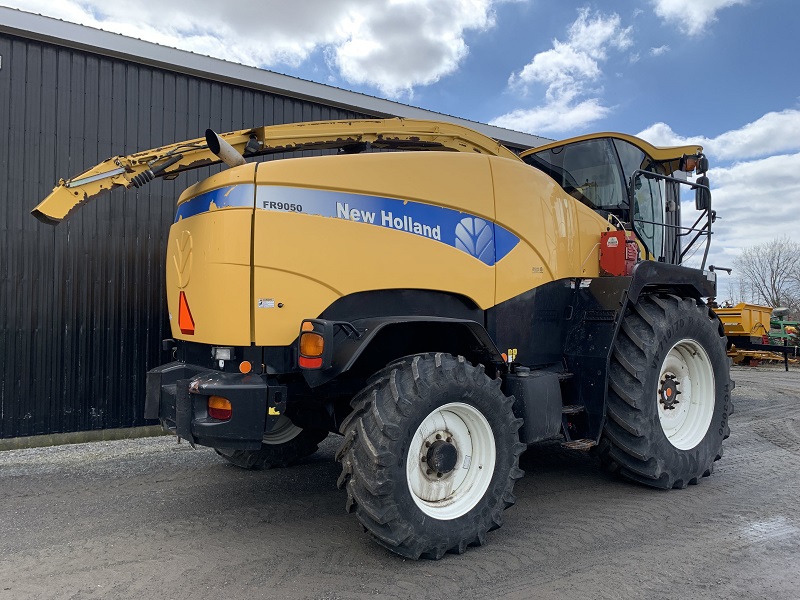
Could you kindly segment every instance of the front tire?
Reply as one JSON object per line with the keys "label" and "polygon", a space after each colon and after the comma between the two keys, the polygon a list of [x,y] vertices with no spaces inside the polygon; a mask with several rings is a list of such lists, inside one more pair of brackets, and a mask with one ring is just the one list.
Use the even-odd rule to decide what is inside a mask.
{"label": "front tire", "polygon": [[463,358],[444,354],[426,354],[401,359],[376,374],[352,402],[353,412],[342,425],[344,441],[337,455],[343,467],[338,487],[347,487],[347,507],[379,544],[404,557],[440,559],[447,552],[463,553],[469,545],[484,545],[487,532],[502,526],[502,510],[514,504],[513,485],[523,473],[518,466],[519,456],[525,447],[518,439],[519,420],[512,413],[513,400],[500,391],[499,380],[492,380],[484,373],[482,365],[474,367]]}
{"label": "front tire", "polygon": [[733,412],[730,394],[732,388],[723,327],[711,309],[693,299],[667,295],[642,296],[635,304],[628,307],[614,345],[610,366],[605,425],[598,449],[602,465],[629,479],[658,488],[684,488],[713,472],[713,463],[721,457],[723,440],[729,436],[728,416]]}
{"label": "front tire", "polygon": [[327,437],[328,432],[323,430],[303,429],[295,425],[285,416],[281,416],[271,432],[264,434],[261,448],[257,450],[216,449],[217,453],[230,463],[242,468],[250,470],[256,470],[290,466],[300,460],[315,453],[318,448],[318,444]]}

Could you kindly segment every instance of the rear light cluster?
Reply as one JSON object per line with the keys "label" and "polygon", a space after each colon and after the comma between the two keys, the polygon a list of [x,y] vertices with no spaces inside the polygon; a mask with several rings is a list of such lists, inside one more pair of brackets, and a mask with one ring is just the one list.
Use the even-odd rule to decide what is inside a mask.
{"label": "rear light cluster", "polygon": [[225,421],[230,419],[232,415],[232,405],[228,399],[218,396],[210,396],[207,401],[208,415],[212,418]]}
{"label": "rear light cluster", "polygon": [[334,328],[338,323],[320,319],[307,319],[302,322],[298,344],[298,364],[301,368],[309,370],[323,370],[329,368],[332,363]]}
{"label": "rear light cluster", "polygon": [[298,363],[300,367],[308,369],[318,369],[322,367],[323,363],[323,356],[325,348],[325,339],[321,333],[314,331],[314,324],[309,321],[303,321],[301,328],[301,332],[299,342],[299,354]]}

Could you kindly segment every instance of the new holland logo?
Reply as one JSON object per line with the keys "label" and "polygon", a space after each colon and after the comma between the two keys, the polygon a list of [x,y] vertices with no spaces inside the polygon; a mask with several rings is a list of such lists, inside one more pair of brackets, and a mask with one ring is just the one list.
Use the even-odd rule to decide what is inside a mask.
{"label": "new holland logo", "polygon": [[455,243],[455,247],[486,263],[493,262],[494,256],[494,240],[493,227],[485,220],[475,217],[468,217],[461,220],[456,227],[455,234],[456,238]]}
{"label": "new holland logo", "polygon": [[190,231],[184,230],[175,239],[175,251],[173,255],[173,263],[176,269],[178,288],[183,289],[188,285],[192,268],[192,237]]}
{"label": "new holland logo", "polygon": [[262,185],[257,187],[256,209],[294,213],[298,216],[307,215],[330,217],[375,227],[381,227],[417,235],[453,247],[491,267],[509,254],[521,240],[514,233],[491,221],[447,206],[409,200],[317,189]]}

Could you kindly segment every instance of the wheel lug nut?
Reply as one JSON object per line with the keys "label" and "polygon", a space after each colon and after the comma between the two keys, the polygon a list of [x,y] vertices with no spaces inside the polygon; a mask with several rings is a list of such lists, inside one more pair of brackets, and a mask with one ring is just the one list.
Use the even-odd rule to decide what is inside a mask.
{"label": "wheel lug nut", "polygon": [[427,448],[431,446],[430,442],[426,441],[425,443],[425,447]]}
{"label": "wheel lug nut", "polygon": [[442,477],[442,473],[437,473],[437,478],[441,478]]}
{"label": "wheel lug nut", "polygon": [[434,472],[430,469],[427,469],[426,472],[427,475],[430,475]]}
{"label": "wheel lug nut", "polygon": [[436,434],[436,436],[435,436],[437,440],[441,440],[442,438],[441,434]]}
{"label": "wheel lug nut", "polygon": [[446,440],[446,442],[450,443],[452,442],[452,438],[451,437],[447,437]]}

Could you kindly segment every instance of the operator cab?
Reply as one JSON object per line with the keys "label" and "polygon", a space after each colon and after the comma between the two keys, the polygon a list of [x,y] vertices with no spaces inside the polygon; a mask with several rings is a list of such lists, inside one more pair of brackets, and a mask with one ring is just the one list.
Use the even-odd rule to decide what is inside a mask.
{"label": "operator cab", "polygon": [[[525,151],[520,156],[525,162],[549,175],[569,194],[607,219],[616,227],[634,231],[644,250],[643,254],[646,258],[680,265],[688,247],[681,250],[681,238],[693,232],[698,233],[687,246],[692,245],[701,235],[710,236],[711,215],[707,179],[703,177],[693,184],[686,180],[686,173],[693,171],[699,163],[698,174],[706,172],[707,162],[699,146],[660,148],[632,136],[614,133],[599,133],[557,142]],[[691,185],[698,190],[697,208],[709,216],[708,230],[695,228],[700,219],[690,228],[680,227],[680,183]],[[697,184],[703,187],[702,194]]]}

